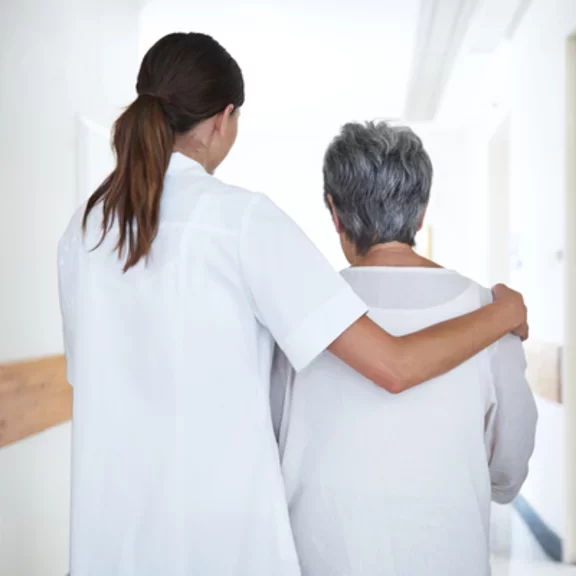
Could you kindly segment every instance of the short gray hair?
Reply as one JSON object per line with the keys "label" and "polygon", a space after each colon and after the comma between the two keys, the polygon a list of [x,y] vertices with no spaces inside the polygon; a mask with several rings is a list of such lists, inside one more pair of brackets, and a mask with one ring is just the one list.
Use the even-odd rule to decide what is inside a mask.
{"label": "short gray hair", "polygon": [[332,141],[325,154],[323,168],[325,201],[331,196],[345,233],[361,254],[365,254],[373,245],[395,241],[414,246],[416,234],[429,199],[433,171],[431,161],[419,137],[409,127],[393,127],[384,122],[369,122],[364,124],[350,123],[345,125],[338,136]]}

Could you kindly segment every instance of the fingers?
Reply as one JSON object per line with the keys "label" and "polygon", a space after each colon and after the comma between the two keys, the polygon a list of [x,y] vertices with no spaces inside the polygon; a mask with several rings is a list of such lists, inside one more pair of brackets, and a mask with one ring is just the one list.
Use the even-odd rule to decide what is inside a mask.
{"label": "fingers", "polygon": [[506,298],[522,298],[521,294],[513,290],[507,286],[503,284],[497,284],[492,288],[492,292],[495,300]]}
{"label": "fingers", "polygon": [[521,341],[526,341],[529,337],[529,327],[527,323],[524,323],[514,330],[513,333],[520,337]]}
{"label": "fingers", "polygon": [[503,284],[498,284],[492,288],[494,300],[506,300],[514,304],[518,319],[518,326],[513,331],[513,333],[520,337],[523,342],[529,338],[529,329],[527,317],[527,309],[522,294],[509,288]]}

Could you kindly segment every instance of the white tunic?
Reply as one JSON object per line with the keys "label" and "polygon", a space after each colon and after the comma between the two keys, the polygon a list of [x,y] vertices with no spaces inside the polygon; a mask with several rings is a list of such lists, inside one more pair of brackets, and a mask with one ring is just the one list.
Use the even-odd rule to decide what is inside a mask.
{"label": "white tunic", "polygon": [[290,529],[269,405],[269,384],[274,342],[278,342],[296,368],[303,368],[367,310],[363,303],[313,246],[300,229],[266,197],[225,185],[183,155],[173,155],[162,200],[160,229],[150,260],[123,274],[114,247],[117,236],[114,229],[101,247],[91,252],[99,237],[100,210],[91,216],[84,240],[81,231],[81,210],[73,219],[59,246],[61,301],[70,382],[74,385],[71,569],[73,576],[290,576],[300,574]]}
{"label": "white tunic", "polygon": [[[446,375],[397,396],[377,388],[326,351],[292,381],[285,359],[278,354],[272,398],[282,398],[282,385],[289,380],[280,431],[280,446],[291,520],[304,576],[486,576],[489,572],[489,527],[490,501],[508,502],[517,494],[525,478],[534,443],[536,416],[534,399],[524,378],[525,362],[521,341],[510,335],[492,347]],[[399,336],[468,312],[490,302],[490,292],[452,271],[423,268],[352,268],[342,274],[371,308],[370,317],[387,330]]]}

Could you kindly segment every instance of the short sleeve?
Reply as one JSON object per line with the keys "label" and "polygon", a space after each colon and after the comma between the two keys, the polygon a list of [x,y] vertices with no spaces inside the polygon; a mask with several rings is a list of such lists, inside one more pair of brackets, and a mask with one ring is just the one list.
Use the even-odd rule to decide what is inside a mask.
{"label": "short sleeve", "polygon": [[261,323],[267,327],[296,370],[301,370],[323,351],[343,332],[367,311],[367,307],[297,225],[266,196],[256,196],[245,214],[239,245],[241,267],[245,282],[252,299],[255,314]]}

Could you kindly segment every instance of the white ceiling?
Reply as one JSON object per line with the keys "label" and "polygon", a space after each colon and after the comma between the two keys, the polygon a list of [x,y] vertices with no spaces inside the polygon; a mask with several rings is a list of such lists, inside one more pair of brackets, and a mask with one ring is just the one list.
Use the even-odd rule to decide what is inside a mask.
{"label": "white ceiling", "polygon": [[457,93],[456,104],[460,105],[460,99],[467,100],[471,92],[485,91],[481,84],[494,56],[500,49],[502,42],[511,38],[532,0],[421,0],[416,46],[405,109],[403,116],[410,121],[433,121],[441,104],[445,108],[443,99],[447,84],[460,84],[463,90]]}

